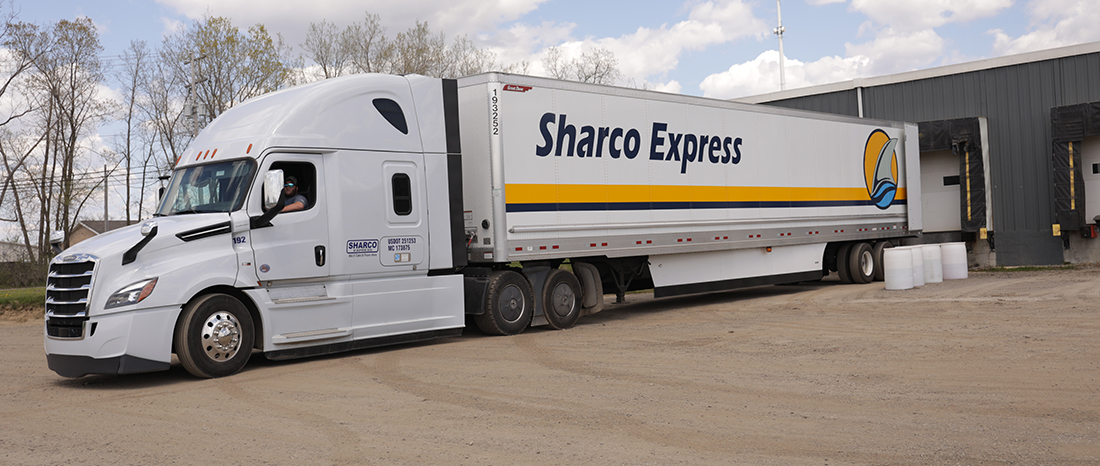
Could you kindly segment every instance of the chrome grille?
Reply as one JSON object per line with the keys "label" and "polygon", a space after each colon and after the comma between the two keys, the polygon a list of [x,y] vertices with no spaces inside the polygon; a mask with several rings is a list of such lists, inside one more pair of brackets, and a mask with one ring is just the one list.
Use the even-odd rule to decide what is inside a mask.
{"label": "chrome grille", "polygon": [[91,255],[82,254],[65,256],[51,263],[47,280],[46,297],[47,334],[52,337],[65,338],[82,338],[84,322],[88,320],[87,310],[89,297],[92,287],[97,258]]}

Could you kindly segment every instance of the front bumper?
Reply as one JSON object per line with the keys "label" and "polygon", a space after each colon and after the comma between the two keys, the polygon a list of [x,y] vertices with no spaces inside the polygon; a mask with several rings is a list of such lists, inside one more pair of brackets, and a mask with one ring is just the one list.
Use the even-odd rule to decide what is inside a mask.
{"label": "front bumper", "polygon": [[161,371],[169,369],[170,362],[153,361],[128,355],[101,359],[97,359],[86,356],[79,356],[52,354],[47,354],[48,367],[59,375],[66,377],[79,377],[91,374],[125,374]]}
{"label": "front bumper", "polygon": [[71,334],[80,336],[66,338],[51,336],[44,328],[44,344],[50,369],[65,377],[77,377],[89,374],[121,374],[167,370],[171,362],[173,332],[181,307],[176,305],[156,308],[143,309],[90,317],[77,332]]}

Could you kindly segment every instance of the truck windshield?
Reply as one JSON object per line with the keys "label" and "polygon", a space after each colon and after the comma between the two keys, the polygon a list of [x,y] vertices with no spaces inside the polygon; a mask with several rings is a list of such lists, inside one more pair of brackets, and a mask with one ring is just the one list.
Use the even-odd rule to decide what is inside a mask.
{"label": "truck windshield", "polygon": [[245,159],[188,167],[176,170],[172,177],[161,204],[157,212],[158,216],[194,213],[229,212],[239,209],[242,204],[253,174],[254,164],[252,160]]}

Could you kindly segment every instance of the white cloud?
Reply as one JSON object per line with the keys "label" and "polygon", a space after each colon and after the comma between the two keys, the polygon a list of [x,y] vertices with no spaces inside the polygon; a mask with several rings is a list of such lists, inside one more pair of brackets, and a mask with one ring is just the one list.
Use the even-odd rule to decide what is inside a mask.
{"label": "white cloud", "polygon": [[539,25],[515,24],[492,35],[479,38],[482,42],[487,44],[488,48],[497,55],[497,61],[504,65],[519,63],[525,61],[529,63],[529,74],[545,74],[539,59],[546,48],[564,43],[570,40],[575,24],[569,23],[562,24],[550,22],[545,22]]}
{"label": "white cloud", "polygon": [[682,92],[682,87],[680,83],[676,80],[672,80],[667,83],[663,83],[651,84],[650,89],[655,91],[678,94]]}
{"label": "white cloud", "polygon": [[[632,33],[612,38],[596,38],[588,37],[581,40],[561,40],[572,29],[572,25],[552,27],[543,24],[543,31],[554,36],[542,36],[528,26],[521,25],[513,27],[511,36],[524,36],[528,38],[520,46],[535,46],[544,48],[529,48],[525,60],[532,64],[531,72],[538,74],[543,71],[538,61],[545,51],[545,46],[559,46],[565,59],[572,59],[593,48],[605,48],[614,53],[624,78],[644,83],[648,77],[661,76],[677,67],[682,54],[688,51],[702,50],[707,47],[750,37],[763,37],[771,30],[763,21],[753,15],[750,6],[741,0],[732,0],[723,2],[709,1],[695,5],[690,11],[687,19],[671,25],[662,25],[656,28],[640,27]],[[679,88],[679,83],[668,82],[664,89]],[[503,59],[509,52],[497,51]]]}
{"label": "white cloud", "polygon": [[844,44],[847,57],[863,57],[869,60],[870,65],[866,71],[878,75],[902,72],[934,65],[941,56],[945,47],[945,42],[933,29],[928,29],[910,32],[900,32],[888,27],[879,33],[872,41],[859,44]]}
{"label": "white cloud", "polygon": [[[857,37],[871,36],[864,42],[845,42],[845,56],[827,56],[811,62],[786,59],[787,89],[840,81],[861,77],[896,73],[959,61],[964,58],[956,51],[948,50],[948,43],[934,29],[950,23],[960,23],[997,15],[1013,5],[1011,0],[851,0],[848,10],[866,15],[870,20],[862,23],[856,33]],[[708,76],[700,85],[706,96],[726,98],[779,91],[779,68],[777,51],[767,51],[751,61],[732,65],[728,70]],[[844,0],[809,0],[810,5],[823,5],[842,2]],[[1042,0],[1049,2],[1067,2],[1075,0]]]}
{"label": "white cloud", "polygon": [[[846,57],[826,56],[812,62],[805,62],[785,57],[786,89],[790,89],[853,79],[858,77],[880,75],[901,72],[937,64],[945,47],[943,39],[930,29],[901,34],[889,28],[880,32],[877,38],[865,43],[845,45]],[[707,76],[700,85],[706,97],[729,98],[779,91],[779,53],[770,49],[750,61],[732,65],[728,70]]]}
{"label": "white cloud", "polygon": [[994,37],[993,49],[996,54],[1001,55],[1013,54],[1059,47],[1100,40],[1100,10],[1093,0],[1032,0],[1028,6],[1033,30],[1014,38],[1010,36],[1000,29],[994,29],[987,32]]}
{"label": "white cloud", "polygon": [[241,0],[213,3],[208,0],[156,0],[193,20],[201,19],[205,14],[229,17],[238,27],[245,28],[260,22],[274,33],[281,33],[288,44],[296,47],[303,41],[309,23],[326,20],[342,27],[362,20],[367,12],[380,15],[390,34],[395,34],[415,25],[416,20],[427,21],[433,31],[445,31],[448,37],[464,35],[474,36],[483,31],[492,31],[501,23],[512,21],[533,10],[546,0],[421,0],[413,2],[400,2],[373,0],[333,0],[310,3],[306,9],[299,0]]}
{"label": "white cloud", "polygon": [[[726,99],[779,91],[779,53],[773,49],[764,52],[753,60],[731,66],[729,70],[706,77],[700,85],[706,97]],[[844,58],[837,56],[831,56],[807,63],[787,58],[785,62],[786,83],[788,89],[847,80],[864,75],[872,60],[862,56]]]}
{"label": "white cloud", "polygon": [[165,17],[161,17],[160,20],[163,27],[162,38],[171,36],[183,30],[186,28],[185,22]]}
{"label": "white cloud", "polygon": [[951,22],[965,22],[995,15],[1012,6],[1012,0],[894,0],[890,1],[876,0],[852,0],[849,9],[863,13],[877,23],[888,26],[894,30],[908,32],[938,27]]}

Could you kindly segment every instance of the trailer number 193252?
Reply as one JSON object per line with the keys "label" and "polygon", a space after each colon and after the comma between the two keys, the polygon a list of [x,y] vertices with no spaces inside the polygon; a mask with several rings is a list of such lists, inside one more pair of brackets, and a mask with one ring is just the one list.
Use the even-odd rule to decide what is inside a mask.
{"label": "trailer number 193252", "polygon": [[493,89],[493,94],[491,98],[491,113],[492,135],[499,135],[499,124],[499,100],[498,93],[497,89]]}

